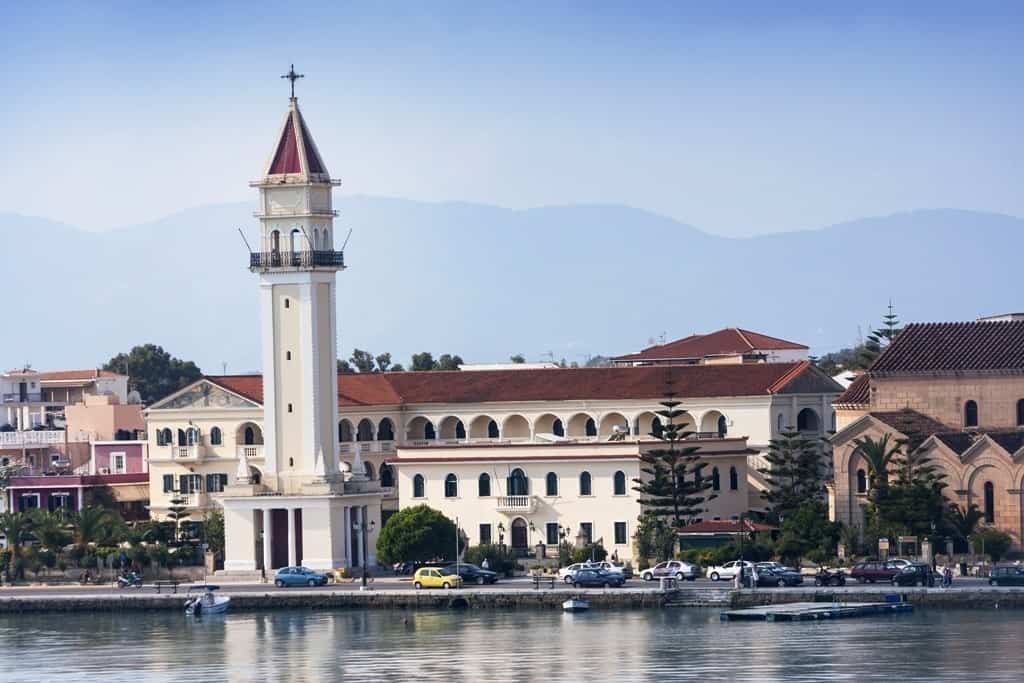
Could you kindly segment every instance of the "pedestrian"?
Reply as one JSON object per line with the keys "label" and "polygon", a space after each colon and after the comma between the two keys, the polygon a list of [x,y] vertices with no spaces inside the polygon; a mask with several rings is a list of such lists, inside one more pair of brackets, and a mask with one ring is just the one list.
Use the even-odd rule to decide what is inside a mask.
{"label": "pedestrian", "polygon": [[734,576],[733,584],[734,582],[734,589],[739,590],[742,585],[742,575],[743,571],[742,566],[739,571],[738,570]]}
{"label": "pedestrian", "polygon": [[947,565],[944,569],[943,574],[943,580],[944,584],[947,588],[952,586],[953,578],[953,572],[951,568]]}
{"label": "pedestrian", "polygon": [[489,569],[489,563],[487,558],[485,557],[481,563],[481,567],[486,570],[487,569]]}

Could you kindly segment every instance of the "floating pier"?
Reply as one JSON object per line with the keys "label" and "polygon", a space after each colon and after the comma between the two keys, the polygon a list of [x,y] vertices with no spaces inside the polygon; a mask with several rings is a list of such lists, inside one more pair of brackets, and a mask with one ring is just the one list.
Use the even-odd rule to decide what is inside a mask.
{"label": "floating pier", "polygon": [[882,602],[858,603],[854,602],[830,603],[801,602],[797,603],[768,605],[721,612],[721,621],[764,621],[768,622],[797,621],[813,621],[886,615],[913,612],[913,605],[905,602]]}

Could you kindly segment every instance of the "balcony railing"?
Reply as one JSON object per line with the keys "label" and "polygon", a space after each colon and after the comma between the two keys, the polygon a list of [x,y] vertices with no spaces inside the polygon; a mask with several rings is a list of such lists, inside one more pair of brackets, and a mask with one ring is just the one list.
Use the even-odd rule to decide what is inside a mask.
{"label": "balcony railing", "polygon": [[372,453],[392,453],[395,449],[396,442],[392,440],[384,441],[339,442],[338,446],[338,452],[343,455],[357,452],[361,455],[366,455]]}
{"label": "balcony railing", "polygon": [[250,252],[250,269],[258,269],[286,267],[302,268],[321,267],[333,267],[344,268],[344,262],[343,251],[315,251],[307,250],[295,252],[290,251]]}
{"label": "balcony railing", "polygon": [[5,404],[10,403],[42,402],[42,394],[37,392],[38,393],[10,393],[0,395],[0,401]]}
{"label": "balcony railing", "polygon": [[263,458],[263,445],[241,445],[237,447],[238,453],[238,457],[246,460],[251,459]]}
{"label": "balcony railing", "polygon": [[13,447],[60,444],[65,441],[66,432],[62,430],[41,430],[37,431],[26,431],[0,432],[0,447],[4,446]]}
{"label": "balcony railing", "polygon": [[525,496],[499,496],[496,500],[496,508],[498,512],[504,512],[528,514],[534,511],[535,505],[535,497],[527,495]]}
{"label": "balcony railing", "polygon": [[177,460],[196,460],[200,458],[204,455],[204,447],[197,444],[196,445],[174,446],[170,446],[171,458]]}

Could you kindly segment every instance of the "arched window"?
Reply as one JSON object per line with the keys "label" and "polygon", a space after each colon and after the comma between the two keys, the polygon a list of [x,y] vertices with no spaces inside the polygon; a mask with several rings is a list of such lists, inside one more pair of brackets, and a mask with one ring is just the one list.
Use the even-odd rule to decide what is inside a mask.
{"label": "arched window", "polygon": [[662,438],[664,428],[661,421],[659,417],[653,417],[651,425],[651,435],[658,439]]}
{"label": "arched window", "polygon": [[255,445],[255,431],[252,426],[248,426],[244,431],[243,436],[243,445]]}
{"label": "arched window", "polygon": [[436,440],[436,431],[434,426],[431,422],[427,421],[424,427],[424,438],[428,440]]}
{"label": "arched window", "polygon": [[179,428],[177,431],[177,436],[178,446],[184,446],[188,445],[187,438],[185,430]]}
{"label": "arched window", "polygon": [[552,433],[557,436],[561,437],[565,436],[564,426],[561,419],[555,419],[552,426]]}
{"label": "arched window", "polygon": [[339,420],[338,429],[338,436],[339,442],[353,442],[353,432],[351,423],[347,420]]}
{"label": "arched window", "polygon": [[158,445],[173,445],[173,436],[172,432],[169,428],[165,428],[162,430],[158,431]]}
{"label": "arched window", "polygon": [[425,482],[424,477],[420,474],[416,474],[413,479],[413,498],[423,498],[425,495]]}
{"label": "arched window", "polygon": [[382,465],[380,469],[380,483],[382,487],[389,488],[394,486],[394,475],[393,468],[389,465]]}
{"label": "arched window", "polygon": [[617,470],[613,476],[613,495],[621,496],[626,495],[626,478],[624,472]]}
{"label": "arched window", "polygon": [[369,441],[373,440],[373,426],[371,420],[363,418],[359,423],[357,428],[356,441]]}
{"label": "arched window", "polygon": [[489,497],[491,494],[491,480],[488,473],[481,473],[478,478],[478,496],[483,497]]}
{"label": "arched window", "polygon": [[592,495],[592,479],[589,472],[584,471],[580,474],[579,481],[579,495],[584,496],[588,496]]}
{"label": "arched window", "polygon": [[364,473],[367,479],[374,480],[374,469],[373,465],[368,461],[364,461]]}
{"label": "arched window", "polygon": [[973,400],[969,400],[965,403],[964,410],[964,427],[978,427],[978,408],[977,403]]}
{"label": "arched window", "polygon": [[545,483],[545,496],[558,496],[558,477],[553,471],[546,474]]}
{"label": "arched window", "polygon": [[731,466],[729,474],[730,484],[730,490],[738,490],[738,474],[735,466]]}
{"label": "arched window", "polygon": [[456,475],[449,473],[446,477],[444,483],[444,494],[446,498],[454,498],[458,496],[458,481]]}
{"label": "arched window", "polygon": [[994,494],[994,486],[992,482],[986,482],[984,485],[984,518],[986,523],[990,524],[994,524],[994,511],[995,507]]}
{"label": "arched window", "polygon": [[455,430],[455,435],[456,439],[466,439],[466,433],[465,426],[461,420],[456,423]]}
{"label": "arched window", "polygon": [[712,470],[712,491],[720,491],[720,475],[718,467],[714,467]]}
{"label": "arched window", "polygon": [[1024,426],[1024,399],[1020,399],[1017,403],[1016,414],[1017,412],[1017,426]]}
{"label": "arched window", "polygon": [[725,416],[719,416],[717,423],[717,430],[719,437],[726,437],[728,430],[727,420]]}
{"label": "arched window", "polygon": [[597,429],[595,421],[593,418],[588,418],[585,424],[585,435],[588,437],[592,437],[597,436]]}
{"label": "arched window", "polygon": [[394,427],[392,421],[388,418],[383,418],[380,422],[378,427],[377,436],[377,441],[394,441]]}
{"label": "arched window", "polygon": [[280,252],[280,233],[277,229],[271,232],[270,247],[272,255],[279,258]]}
{"label": "arched window", "polygon": [[528,485],[528,481],[523,470],[519,468],[513,469],[508,478],[507,484],[508,496],[524,496],[529,495]]}
{"label": "arched window", "polygon": [[488,438],[495,439],[499,438],[499,428],[497,424],[493,419],[488,424]]}
{"label": "arched window", "polygon": [[858,469],[856,474],[857,480],[857,493],[862,494],[866,493],[867,489],[867,480],[866,473],[864,469]]}
{"label": "arched window", "polygon": [[781,433],[785,431],[785,419],[784,415],[780,413],[777,417],[777,432]]}
{"label": "arched window", "polygon": [[805,408],[798,413],[797,420],[797,430],[803,432],[819,432],[819,421],[817,413],[813,409]]}
{"label": "arched window", "polygon": [[222,445],[222,433],[220,428],[216,426],[211,428],[210,435],[210,445]]}

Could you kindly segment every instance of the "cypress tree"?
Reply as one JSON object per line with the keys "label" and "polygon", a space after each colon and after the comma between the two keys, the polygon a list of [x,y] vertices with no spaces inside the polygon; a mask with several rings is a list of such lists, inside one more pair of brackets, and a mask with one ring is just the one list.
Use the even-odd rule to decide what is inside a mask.
{"label": "cypress tree", "polygon": [[771,487],[760,494],[767,503],[771,514],[774,518],[782,518],[801,507],[804,503],[822,500],[824,492],[824,463],[819,441],[808,437],[791,427],[787,427],[776,439],[772,439],[764,459],[769,463],[768,467],[759,468],[759,472],[764,475]]}

